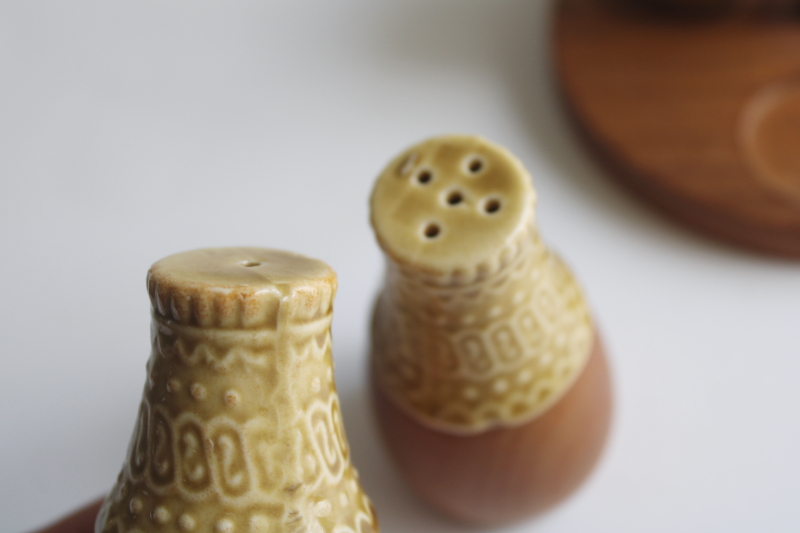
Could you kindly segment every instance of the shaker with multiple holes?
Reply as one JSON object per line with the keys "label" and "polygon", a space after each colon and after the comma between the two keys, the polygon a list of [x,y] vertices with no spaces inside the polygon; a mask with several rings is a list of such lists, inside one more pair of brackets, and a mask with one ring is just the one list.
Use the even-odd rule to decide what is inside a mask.
{"label": "shaker with multiple holes", "polygon": [[287,252],[250,248],[228,248],[191,251],[174,255],[153,264],[147,279],[152,306],[152,349],[142,401],[126,459],[118,479],[101,510],[96,523],[96,533],[152,533],[159,532],[238,533],[324,532],[377,533],[376,516],[351,464],[333,377],[330,330],[336,275],[326,263]]}
{"label": "shaker with multiple holes", "polygon": [[476,136],[446,136],[429,140],[403,151],[379,176],[371,198],[371,221],[378,241],[387,257],[385,284],[375,305],[372,328],[371,372],[380,430],[405,479],[426,501],[459,520],[482,524],[507,523],[544,511],[571,493],[589,473],[602,451],[610,419],[611,391],[606,361],[581,290],[565,264],[542,244],[534,218],[535,196],[530,177],[519,161],[505,149]]}

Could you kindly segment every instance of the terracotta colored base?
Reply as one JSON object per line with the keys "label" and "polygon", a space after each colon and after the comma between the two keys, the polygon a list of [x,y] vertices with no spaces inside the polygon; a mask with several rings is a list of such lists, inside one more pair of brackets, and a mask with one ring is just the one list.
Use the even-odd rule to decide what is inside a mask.
{"label": "terracotta colored base", "polygon": [[605,442],[610,421],[612,399],[608,366],[601,344],[596,337],[593,350],[586,368],[567,394],[545,413],[527,424],[515,428],[491,430],[474,436],[459,436],[440,432],[421,425],[390,402],[378,388],[372,386],[380,430],[389,449],[407,482],[430,504],[456,519],[473,524],[494,525],[513,522],[544,512],[573,492],[587,476],[599,458]]}
{"label": "terracotta colored base", "polygon": [[[800,76],[800,18],[732,11],[729,15],[699,19],[649,15],[619,8],[622,0],[561,0],[556,13],[554,50],[561,86],[569,112],[598,157],[610,167],[611,175],[648,202],[690,227],[733,243],[776,254],[800,258]],[[780,2],[750,4],[782,13]]]}
{"label": "terracotta colored base", "polygon": [[38,532],[39,533],[93,533],[94,529],[94,525],[99,509],[102,504],[103,500],[101,499],[94,502],[66,517]]}

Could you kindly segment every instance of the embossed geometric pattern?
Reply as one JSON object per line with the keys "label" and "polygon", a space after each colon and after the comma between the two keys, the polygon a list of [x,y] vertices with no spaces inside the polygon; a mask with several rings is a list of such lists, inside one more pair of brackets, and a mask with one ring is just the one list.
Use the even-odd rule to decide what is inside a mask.
{"label": "embossed geometric pattern", "polygon": [[462,285],[436,285],[389,261],[384,290],[376,304],[373,326],[373,367],[382,389],[400,406],[428,425],[451,432],[472,433],[494,426],[509,426],[526,422],[548,408],[569,388],[584,367],[590,353],[593,330],[588,310],[577,284],[566,266],[541,243],[532,223],[515,244],[514,257],[504,268],[479,282]]}
{"label": "embossed geometric pattern", "polygon": [[[158,305],[153,304],[152,353],[147,365],[147,381],[124,466],[98,517],[95,533],[198,532],[223,533],[371,533],[379,531],[371,503],[359,485],[357,473],[351,464],[333,376],[330,328],[334,287],[321,296],[296,296],[293,288],[280,300],[271,325],[263,321],[264,327],[204,328],[174,320],[174,313],[163,316]],[[210,323],[225,323],[222,319],[211,317]],[[313,301],[321,308],[308,307]]]}

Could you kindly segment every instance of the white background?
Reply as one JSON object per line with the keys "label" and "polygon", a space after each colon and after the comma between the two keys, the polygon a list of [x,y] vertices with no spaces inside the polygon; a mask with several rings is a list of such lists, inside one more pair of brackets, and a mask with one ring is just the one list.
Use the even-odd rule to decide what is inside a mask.
{"label": "white background", "polygon": [[574,497],[544,517],[503,531],[554,532],[799,531],[800,515],[800,264],[741,252],[688,233],[644,207],[613,185],[586,153],[565,120],[549,63],[551,3],[537,0],[347,2],[325,0],[213,4],[148,2],[94,4],[26,2],[0,4],[0,519],[0,529],[14,533],[39,526],[111,488],[133,428],[148,356],[149,307],[144,280],[148,265],[166,255],[191,248],[242,244],[288,249],[328,261],[341,277],[334,324],[334,352],[347,432],[365,486],[377,508],[384,533],[464,531],[425,507],[405,488],[377,438],[364,383],[368,310],[379,286],[383,262],[368,226],[367,200],[374,177],[397,151],[428,136],[449,132],[477,132],[512,149],[530,169],[540,198],[538,216],[544,238],[572,265],[586,289],[611,356],[616,388],[615,422],[606,455],[592,477]]}

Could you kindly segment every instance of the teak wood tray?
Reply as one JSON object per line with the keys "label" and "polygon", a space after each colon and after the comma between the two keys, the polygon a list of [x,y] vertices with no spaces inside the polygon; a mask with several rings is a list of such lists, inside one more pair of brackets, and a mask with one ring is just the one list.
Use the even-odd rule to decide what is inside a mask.
{"label": "teak wood tray", "polygon": [[800,18],[735,15],[691,19],[630,12],[604,0],[561,0],[556,11],[554,51],[558,73],[568,111],[596,154],[607,164],[612,176],[642,198],[687,225],[724,240],[779,255],[800,258]]}

